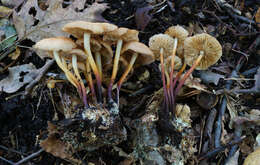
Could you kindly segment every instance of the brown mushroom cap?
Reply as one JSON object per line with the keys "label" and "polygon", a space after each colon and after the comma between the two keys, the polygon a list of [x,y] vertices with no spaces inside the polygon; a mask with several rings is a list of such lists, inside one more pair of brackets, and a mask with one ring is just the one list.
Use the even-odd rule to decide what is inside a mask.
{"label": "brown mushroom cap", "polygon": [[165,34],[167,34],[172,37],[178,39],[177,52],[178,56],[183,58],[183,50],[184,52],[183,47],[184,41],[188,36],[189,35],[188,31],[181,26],[177,25],[178,26],[172,26],[168,28],[165,32]]}
{"label": "brown mushroom cap", "polygon": [[114,42],[120,39],[121,39],[125,42],[135,41],[139,41],[138,34],[140,33],[136,30],[130,29],[122,27],[119,28],[113,31],[107,33],[103,36],[103,40],[109,42]]}
{"label": "brown mushroom cap", "polygon": [[72,50],[72,49],[77,47],[77,46],[70,38],[62,37],[56,37],[54,38],[49,38],[43,39],[38,42],[34,45],[34,48],[47,51],[62,51],[66,52]]}
{"label": "brown mushroom cap", "polygon": [[184,53],[185,61],[187,64],[187,65],[191,66],[198,57],[199,56],[201,51],[202,51],[204,55],[203,56],[200,62],[197,66],[196,69],[200,70],[204,70],[208,68],[210,66],[214,64],[219,60],[222,55],[222,48],[220,44],[217,40],[217,39],[205,33],[201,33],[203,34],[198,34],[191,37],[186,38],[184,42]]}
{"label": "brown mushroom cap", "polygon": [[159,60],[160,56],[160,50],[162,47],[164,51],[163,52],[164,57],[167,57],[172,55],[172,53],[174,46],[174,39],[168,35],[166,34],[157,34],[153,36],[149,39],[149,47],[153,52],[155,56],[155,59]]}
{"label": "brown mushroom cap", "polygon": [[85,33],[89,33],[97,35],[100,35],[104,33],[112,31],[118,28],[117,27],[117,26],[112,24],[106,23],[95,23],[83,21],[75,21],[70,23],[69,23],[64,26],[62,30],[69,33],[78,38],[82,38],[84,34]]}
{"label": "brown mushroom cap", "polygon": [[72,55],[76,55],[78,57],[77,60],[83,62],[85,62],[87,58],[86,55],[86,54],[83,50],[76,48],[74,49],[73,49],[67,52],[64,52],[60,55],[63,56],[66,60],[70,60],[71,62],[71,59]]}
{"label": "brown mushroom cap", "polygon": [[[174,59],[174,70],[179,70],[182,66],[182,62],[181,58],[180,58],[177,56],[175,56]],[[172,57],[170,56],[166,58],[165,62],[165,66],[168,71],[169,74],[171,71],[171,61]]]}
{"label": "brown mushroom cap", "polygon": [[[100,51],[102,46],[101,47],[100,40],[95,38],[91,38],[90,43],[91,51],[97,52],[95,51]],[[81,47],[84,47],[84,40],[85,39],[81,38],[77,40],[76,43],[78,45]]]}
{"label": "brown mushroom cap", "polygon": [[126,58],[126,60],[130,61],[133,52],[138,53],[138,56],[135,62],[135,66],[146,65],[147,65],[153,62],[154,60],[154,56],[152,51],[144,44],[139,42],[133,41],[134,42],[129,42],[127,43],[123,46],[121,54]]}

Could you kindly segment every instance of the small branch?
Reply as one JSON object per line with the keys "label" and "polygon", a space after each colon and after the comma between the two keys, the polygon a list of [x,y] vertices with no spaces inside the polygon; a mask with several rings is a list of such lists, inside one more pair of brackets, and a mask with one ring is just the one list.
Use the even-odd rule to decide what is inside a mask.
{"label": "small branch", "polygon": [[13,164],[15,165],[19,165],[37,156],[44,151],[44,149],[40,149],[40,150],[24,158],[16,163]]}
{"label": "small branch", "polygon": [[44,66],[36,71],[37,73],[37,77],[31,82],[27,85],[25,89],[24,96],[28,95],[32,89],[41,79],[44,75],[54,62],[54,59],[50,60],[48,60]]}
{"label": "small branch", "polygon": [[221,146],[218,147],[213,150],[208,152],[208,153],[204,155],[199,157],[198,160],[201,161],[201,160],[210,158],[214,156],[220,152],[224,151],[227,147],[230,147],[241,142],[244,138],[245,139],[246,136],[244,136],[236,140],[234,140],[225,145]]}

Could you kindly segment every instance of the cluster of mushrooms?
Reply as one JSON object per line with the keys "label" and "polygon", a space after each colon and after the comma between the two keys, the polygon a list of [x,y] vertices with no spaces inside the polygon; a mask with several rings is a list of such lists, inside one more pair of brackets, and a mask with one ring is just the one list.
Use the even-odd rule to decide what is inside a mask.
{"label": "cluster of mushrooms", "polygon": [[[188,31],[181,26],[178,25],[170,27],[166,30],[164,34],[157,34],[153,36],[149,39],[149,48],[153,51],[155,55],[155,59],[160,61],[160,68],[162,77],[164,97],[163,108],[166,112],[165,114],[170,115],[170,113],[173,119],[175,116],[175,108],[176,96],[184,84],[185,81],[195,69],[200,70],[205,70],[209,67],[214,64],[219,60],[222,55],[222,48],[220,44],[217,39],[206,33],[198,34],[190,37]],[[190,69],[183,75],[186,65],[190,66]],[[177,74],[174,79],[174,73],[176,70]]]}
{"label": "cluster of mushrooms", "polygon": [[[154,60],[153,52],[145,45],[139,41],[138,35],[139,31],[121,27],[120,28],[115,25],[107,23],[96,23],[81,21],[75,21],[67,24],[62,29],[63,31],[68,33],[75,37],[76,41],[69,38],[63,37],[47,38],[40,41],[35,44],[34,48],[50,52],[50,57],[54,58],[59,67],[62,69],[70,83],[77,88],[79,94],[86,108],[90,106],[88,101],[86,88],[81,73],[83,73],[89,87],[94,102],[99,103],[103,103],[102,91],[104,82],[104,73],[110,69],[112,71],[110,80],[107,84],[107,95],[108,101],[112,101],[112,90],[115,86],[117,89],[117,95],[119,95],[119,91],[122,84],[133,67],[152,63]],[[115,83],[120,61],[126,65],[125,70],[116,84]],[[115,55],[113,52],[112,46],[116,46]],[[91,77],[94,73],[95,80]]]}

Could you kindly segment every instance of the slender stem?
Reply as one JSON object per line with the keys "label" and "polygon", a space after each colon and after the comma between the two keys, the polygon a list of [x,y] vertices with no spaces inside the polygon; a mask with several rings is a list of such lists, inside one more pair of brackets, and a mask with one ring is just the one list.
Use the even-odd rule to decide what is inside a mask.
{"label": "slender stem", "polygon": [[102,82],[102,62],[100,52],[96,52],[95,55],[95,61],[96,61],[99,73],[101,82]]}
{"label": "slender stem", "polygon": [[111,100],[112,98],[112,90],[113,84],[117,74],[118,69],[118,65],[120,56],[120,53],[122,48],[123,40],[122,41],[121,39],[117,41],[117,46],[115,56],[113,65],[113,69],[111,78],[110,83],[108,87],[108,100]]}
{"label": "slender stem", "polygon": [[117,84],[118,84],[117,87],[118,85],[118,90],[120,90],[121,86],[128,74],[131,70],[138,56],[138,54],[136,53],[134,53],[131,58],[129,65],[128,64],[127,68],[121,77]]}
{"label": "slender stem", "polygon": [[186,72],[184,76],[180,81],[178,85],[175,90],[174,95],[176,96],[178,93],[180,89],[183,85],[185,82],[185,81],[188,77],[193,71],[199,63],[201,60],[204,54],[204,53],[205,52],[201,51],[199,56],[193,64],[192,67],[187,71],[189,72]]}
{"label": "slender stem", "polygon": [[173,80],[174,64],[175,58],[177,47],[178,40],[176,37],[174,41],[174,46],[173,51],[171,57],[171,66],[170,77],[170,81],[169,79],[170,84],[168,88],[170,99],[170,103],[171,101],[172,106],[174,106],[173,103],[173,92],[172,88],[173,84]]}
{"label": "slender stem", "polygon": [[181,75],[185,69],[186,67],[186,63],[184,63],[182,67],[177,74],[175,78],[172,86],[171,87],[171,91],[173,91],[175,86]]}
{"label": "slender stem", "polygon": [[94,87],[91,73],[91,69],[89,64],[87,61],[86,66],[86,70],[87,72],[85,76],[88,82],[92,95],[95,101],[96,100],[97,100],[95,91]]}
{"label": "slender stem", "polygon": [[163,48],[161,48],[160,51],[160,55],[161,69],[161,73],[163,84],[164,96],[166,105],[167,109],[166,107],[167,113],[169,110],[169,102],[168,93],[166,87],[165,76],[164,63],[163,52]]}
{"label": "slender stem", "polygon": [[82,79],[79,72],[77,62],[77,57],[76,55],[72,55],[72,65],[74,72],[78,78],[79,79],[82,92],[82,96],[83,102],[86,108],[87,106],[88,108],[87,97],[86,93],[86,89],[85,87]]}
{"label": "slender stem", "polygon": [[87,54],[87,59],[95,75],[97,81],[98,93],[98,102],[101,101],[102,103],[102,94],[101,79],[99,73],[99,72],[96,65],[91,52],[90,47],[90,34],[88,33],[84,33],[84,48]]}
{"label": "slender stem", "polygon": [[55,51],[53,52],[55,60],[58,65],[64,72],[70,83],[77,88],[78,88],[79,85],[76,78],[75,77],[67,68],[67,67],[64,66],[57,51]]}

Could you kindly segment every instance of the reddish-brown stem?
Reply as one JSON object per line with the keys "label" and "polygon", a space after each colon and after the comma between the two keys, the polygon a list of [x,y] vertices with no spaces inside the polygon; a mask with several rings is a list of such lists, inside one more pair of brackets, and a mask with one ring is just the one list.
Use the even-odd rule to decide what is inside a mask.
{"label": "reddish-brown stem", "polygon": [[85,68],[86,66],[86,72],[84,72],[84,74],[86,78],[87,82],[88,80],[89,88],[90,88],[93,99],[93,100],[97,100],[95,91],[93,83],[93,81],[91,73],[91,69],[89,64],[87,61]]}
{"label": "reddish-brown stem", "polygon": [[176,88],[174,93],[174,97],[176,96],[181,88],[185,82],[185,81],[193,71],[199,63],[201,60],[203,56],[202,52],[199,56],[188,71],[187,71],[183,77],[179,82],[178,86]]}
{"label": "reddish-brown stem", "polygon": [[176,52],[178,40],[179,39],[175,38],[173,51],[171,57],[171,64],[170,79],[170,86],[168,87],[169,97],[170,105],[172,105],[170,108],[172,108],[173,105],[173,101],[172,103],[173,97],[173,90],[172,92],[171,88],[172,90],[173,80],[174,64]]}
{"label": "reddish-brown stem", "polygon": [[165,72],[163,53],[163,48],[161,48],[160,51],[160,55],[161,69],[161,73],[163,84],[164,96],[166,104],[167,110],[168,112],[169,105],[169,101],[168,94],[166,86],[165,77]]}

